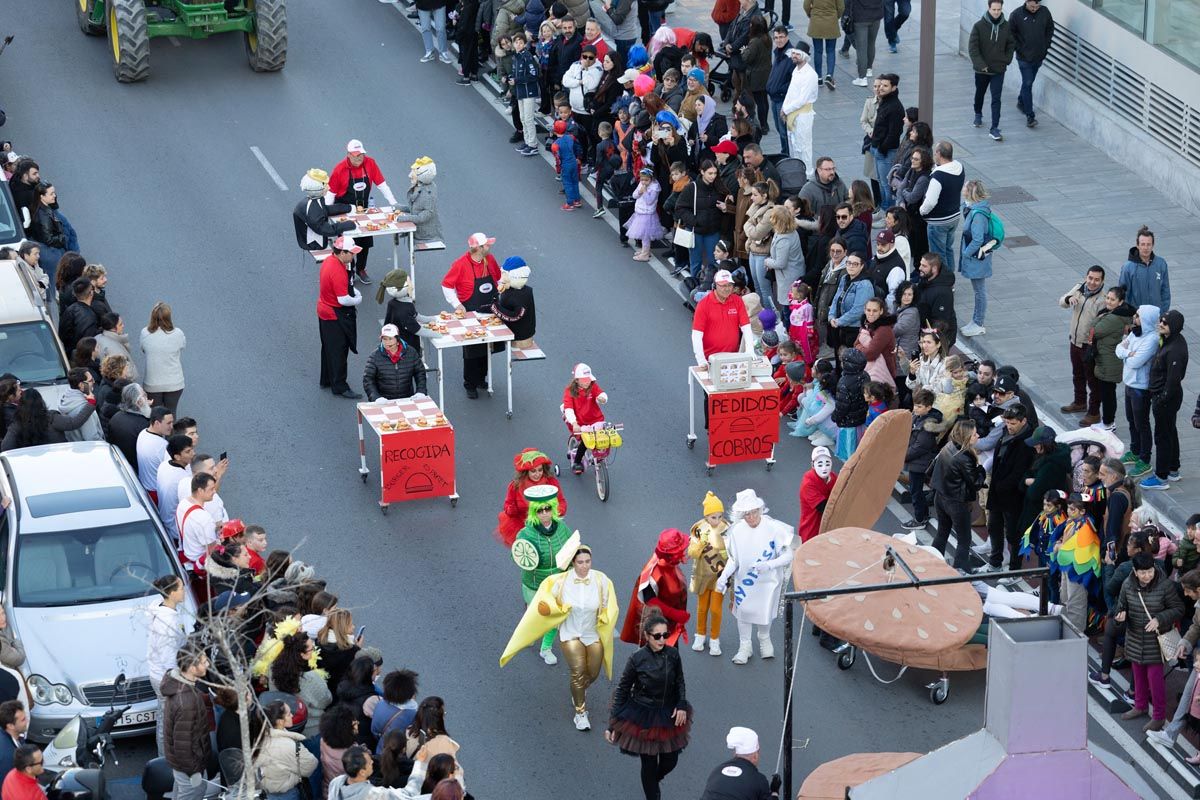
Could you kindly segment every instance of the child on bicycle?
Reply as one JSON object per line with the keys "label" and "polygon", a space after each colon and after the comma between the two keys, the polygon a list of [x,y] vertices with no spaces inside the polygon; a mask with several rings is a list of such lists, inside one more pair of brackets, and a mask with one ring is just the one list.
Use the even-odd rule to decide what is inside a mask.
{"label": "child on bicycle", "polygon": [[[608,398],[598,385],[589,366],[585,363],[579,363],[574,367],[573,379],[564,390],[562,410],[564,419],[571,433],[578,434],[583,426],[603,422],[605,418],[600,406],[606,403]],[[584,472],[583,458],[587,448],[581,438],[572,458],[572,471],[576,476]]]}

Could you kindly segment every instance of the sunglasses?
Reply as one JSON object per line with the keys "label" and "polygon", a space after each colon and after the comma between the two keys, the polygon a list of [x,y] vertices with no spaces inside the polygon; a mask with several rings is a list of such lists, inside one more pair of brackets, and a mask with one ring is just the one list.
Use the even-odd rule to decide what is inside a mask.
{"label": "sunglasses", "polygon": [[657,641],[663,640],[669,635],[665,632],[657,633],[647,634],[647,638],[653,639]]}
{"label": "sunglasses", "polygon": [[836,219],[843,220],[847,220],[851,218],[850,215],[838,214],[837,216],[836,214]]}
{"label": "sunglasses", "polygon": [[596,60],[596,56],[587,55],[583,55],[582,57],[581,55],[581,60],[592,61]]}

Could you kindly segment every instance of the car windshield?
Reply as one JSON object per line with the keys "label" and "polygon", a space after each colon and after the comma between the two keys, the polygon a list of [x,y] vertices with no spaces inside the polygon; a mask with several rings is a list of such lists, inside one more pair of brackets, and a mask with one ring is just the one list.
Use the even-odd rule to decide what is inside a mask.
{"label": "car windshield", "polygon": [[16,222],[16,213],[14,204],[7,186],[7,184],[0,188],[0,243],[19,243],[24,237]]}
{"label": "car windshield", "polygon": [[48,384],[66,380],[66,368],[56,343],[54,331],[49,323],[40,320],[0,326],[0,374],[12,373],[25,385]]}
{"label": "car windshield", "polygon": [[152,582],[158,577],[176,571],[158,531],[149,520],[102,527],[46,533],[25,534],[17,538],[14,573],[14,605],[25,607],[64,606],[122,600],[144,596],[153,592]]}

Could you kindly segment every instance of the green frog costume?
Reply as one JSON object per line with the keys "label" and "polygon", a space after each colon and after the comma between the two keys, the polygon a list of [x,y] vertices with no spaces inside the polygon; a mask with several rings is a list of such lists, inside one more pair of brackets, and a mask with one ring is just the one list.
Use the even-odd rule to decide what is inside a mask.
{"label": "green frog costume", "polygon": [[[528,487],[523,496],[530,503],[525,525],[517,535],[510,552],[514,561],[522,572],[522,596],[527,605],[532,600],[542,582],[552,575],[567,571],[570,556],[574,554],[579,538],[578,532],[572,532],[559,516],[558,487],[543,484]],[[543,636],[540,649],[543,660],[553,664],[556,660],[551,652],[557,629],[552,629]],[[538,516],[539,510],[550,508],[551,521],[548,527],[541,523]],[[573,547],[566,546],[573,541]]]}

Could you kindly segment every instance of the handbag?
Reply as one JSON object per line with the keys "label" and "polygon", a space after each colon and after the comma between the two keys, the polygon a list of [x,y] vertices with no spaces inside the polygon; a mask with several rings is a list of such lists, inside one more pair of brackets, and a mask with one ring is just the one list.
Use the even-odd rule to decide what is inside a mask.
{"label": "handbag", "polygon": [[[1162,658],[1165,664],[1170,664],[1176,661],[1176,653],[1181,641],[1181,636],[1176,628],[1171,628],[1170,630],[1158,633],[1156,637]],[[1141,592],[1138,592],[1139,600],[1149,620],[1153,618],[1146,606]]]}
{"label": "handbag", "polygon": [[847,7],[840,20],[840,24],[843,31],[847,36],[854,36],[855,24],[850,9]]}
{"label": "handbag", "polygon": [[[694,230],[690,230],[682,227],[676,227],[672,240],[675,245],[689,249],[695,247],[695,235]],[[693,221],[694,221],[697,209],[698,187],[693,182]]]}
{"label": "handbag", "polygon": [[300,780],[296,787],[300,796],[301,800],[313,800],[313,792],[311,783],[308,778],[304,777],[300,768],[300,758],[301,742],[295,742],[296,752],[295,751],[298,773]]}
{"label": "handbag", "polygon": [[1089,338],[1083,349],[1082,358],[1083,362],[1088,366],[1094,368],[1097,359],[1098,349],[1094,339],[1094,328],[1089,333]]}

